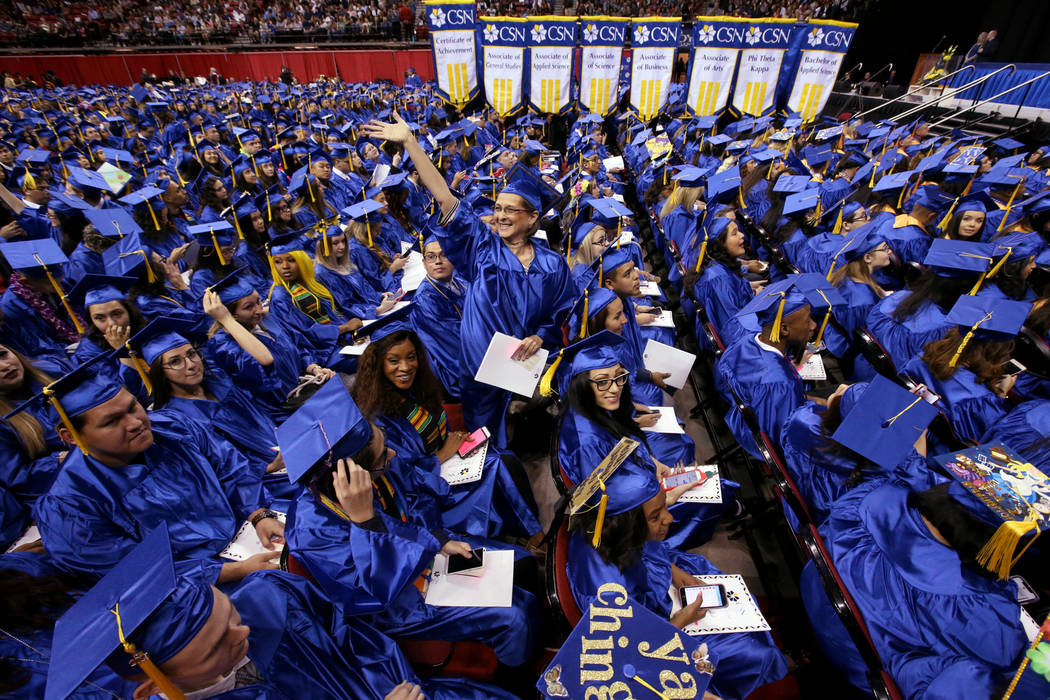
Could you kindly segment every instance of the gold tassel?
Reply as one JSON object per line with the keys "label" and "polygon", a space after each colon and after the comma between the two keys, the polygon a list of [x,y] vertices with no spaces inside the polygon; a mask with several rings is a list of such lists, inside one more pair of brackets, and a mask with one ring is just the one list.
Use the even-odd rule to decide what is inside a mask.
{"label": "gold tassel", "polygon": [[226,265],[225,259],[224,259],[213,228],[210,227],[209,229],[213,243],[216,253],[221,265]]}
{"label": "gold tassel", "polygon": [[839,207],[839,211],[833,229],[833,234],[841,234],[842,230],[844,211],[845,206],[844,203]]}
{"label": "gold tassel", "polygon": [[[78,333],[84,335],[84,328],[77,316],[69,304],[65,294],[58,282],[46,266],[42,266],[49,281],[58,296],[64,308]],[[39,262],[39,257],[36,258]]]}
{"label": "gold tassel", "polygon": [[133,365],[148,393],[152,396],[152,386],[148,376],[149,366],[145,363],[144,359],[139,356],[131,346],[128,340],[125,345]]}
{"label": "gold tassel", "polygon": [[992,317],[992,313],[987,313],[983,318],[973,325],[963,338],[960,344],[949,363],[949,367],[955,367],[960,359],[962,353],[972,338],[979,326]]}
{"label": "gold tassel", "polygon": [[1024,186],[1024,181],[1020,181],[1014,189],[1006,205],[1004,214],[995,232],[1000,233],[1008,218],[1012,208],[1012,204],[1018,193]]}
{"label": "gold tassel", "polygon": [[584,291],[584,295],[583,306],[581,316],[581,328],[579,338],[585,338],[588,334],[589,308],[589,290],[585,288]]}
{"label": "gold tassel", "polygon": [[91,456],[79,433],[75,428],[55,394],[52,388],[53,384],[43,388],[42,392],[47,397],[59,416],[61,422],[69,431],[76,445],[82,452],[86,456]]}
{"label": "gold tassel", "polygon": [[699,256],[695,268],[694,273],[700,273],[703,262],[705,258],[708,242],[708,238],[705,233],[705,237],[702,242],[699,253]]}
{"label": "gold tassel", "polygon": [[156,232],[161,230],[158,220],[154,211],[151,206],[147,199],[146,204],[151,216],[152,221],[154,225]]}
{"label": "gold tassel", "polygon": [[[1033,521],[1007,521],[1002,523],[991,538],[978,553],[976,560],[990,572],[997,575],[1000,580],[1005,580],[1009,578],[1011,568],[1038,536],[1039,532],[1038,524]],[[1024,535],[1035,530],[1035,535],[1029,543],[1015,556],[1016,549]]]}
{"label": "gold tassel", "polygon": [[781,328],[786,301],[786,293],[780,292],[781,298],[770,334],[770,340],[774,343],[779,343],[781,338]]}
{"label": "gold tassel", "polygon": [[602,533],[608,501],[608,496],[604,482],[600,482],[600,487],[602,491],[602,495],[600,501],[598,513],[595,523],[595,528],[592,540],[592,547],[596,548],[600,545]]}
{"label": "gold tassel", "polygon": [[960,198],[956,198],[951,206],[945,215],[938,224],[937,228],[944,230],[948,226],[952,216],[958,203]]}
{"label": "gold tassel", "polygon": [[564,348],[557,355],[555,359],[545,373],[541,379],[539,387],[540,395],[546,397],[551,396],[556,392],[553,388],[555,374],[563,358]]}
{"label": "gold tassel", "polygon": [[373,240],[371,232],[371,222],[366,219],[366,228],[368,243],[368,248],[374,248]]}
{"label": "gold tassel", "polygon": [[239,219],[236,214],[236,211],[234,211],[233,214],[234,223],[239,239],[243,241],[245,239],[240,226]]}
{"label": "gold tassel", "polygon": [[186,696],[168,679],[152,661],[146,652],[139,651],[134,644],[126,639],[123,632],[119,610],[119,602],[109,611],[116,616],[118,631],[118,637],[125,652],[132,656],[131,664],[139,666],[142,670],[157,686],[160,691],[170,700],[186,700]]}

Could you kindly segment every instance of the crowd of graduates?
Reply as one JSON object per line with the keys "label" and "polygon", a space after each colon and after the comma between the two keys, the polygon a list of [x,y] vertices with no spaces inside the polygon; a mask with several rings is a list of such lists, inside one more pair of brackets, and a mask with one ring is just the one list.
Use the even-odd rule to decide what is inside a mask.
{"label": "crowd of graduates", "polygon": [[[1004,689],[1029,647],[1010,570],[1022,567],[1034,588],[1046,591],[1037,523],[1050,511],[1049,388],[1040,355],[1050,329],[1050,147],[931,134],[926,123],[689,117],[676,84],[662,113],[644,123],[622,103],[610,114],[502,117],[482,104],[459,112],[416,78],[405,85],[242,83],[203,87],[61,88],[12,94],[0,116],[5,290],[0,298],[0,544],[14,549],[0,557],[2,688],[24,697],[226,697],[465,698],[530,697],[560,633],[552,618],[588,609],[609,583],[680,630],[704,618],[703,599],[680,608],[671,592],[723,573],[696,551],[720,523],[743,515],[736,482],[722,478],[720,504],[688,499],[693,482],[665,489],[664,480],[699,456],[687,433],[650,431],[677,390],[644,356],[649,342],[698,346],[734,438],[757,461],[776,451],[865,620],[885,669],[908,698],[986,697]],[[508,606],[451,607],[425,602],[436,555],[468,557],[476,550],[513,552],[513,586]],[[789,661],[767,632],[724,632],[703,638],[717,662],[705,698],[743,698],[789,674]],[[1011,509],[977,499],[932,457],[978,443],[1007,446],[1030,463],[1014,463]],[[868,688],[869,671],[809,563],[798,584],[827,659],[859,688]],[[489,674],[419,679],[413,643],[479,642],[493,662]],[[524,460],[546,449],[550,416],[556,415],[551,472],[575,505],[545,531]],[[505,366],[525,366],[543,378],[531,398],[478,379],[498,333],[515,339]],[[482,426],[488,431],[480,478],[462,484],[441,471]],[[560,546],[569,595],[549,611],[539,555]],[[226,555],[238,531],[256,534],[263,550],[244,559]],[[816,361],[829,379],[803,379],[800,370]],[[555,695],[557,676],[538,686]],[[620,452],[614,471],[598,466]]]}

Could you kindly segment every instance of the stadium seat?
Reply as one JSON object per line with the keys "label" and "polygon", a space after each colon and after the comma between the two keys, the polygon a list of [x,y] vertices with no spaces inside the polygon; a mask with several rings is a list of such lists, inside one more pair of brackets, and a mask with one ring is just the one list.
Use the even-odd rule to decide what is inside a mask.
{"label": "stadium seat", "polygon": [[1041,378],[1050,380],[1050,347],[1044,339],[1027,327],[1022,328],[1015,341],[1014,357],[1027,367],[1027,371]]}
{"label": "stadium seat", "polygon": [[567,574],[568,545],[569,537],[567,519],[560,515],[552,526],[557,528],[553,546],[548,546],[545,567],[547,599],[551,610],[562,619],[570,630],[582,617],[582,613],[576,603]]}
{"label": "stadium seat", "polygon": [[892,359],[881,344],[877,341],[869,330],[865,328],[856,328],[853,333],[854,345],[859,353],[863,356],[876,372],[890,378],[897,376],[897,369]]}

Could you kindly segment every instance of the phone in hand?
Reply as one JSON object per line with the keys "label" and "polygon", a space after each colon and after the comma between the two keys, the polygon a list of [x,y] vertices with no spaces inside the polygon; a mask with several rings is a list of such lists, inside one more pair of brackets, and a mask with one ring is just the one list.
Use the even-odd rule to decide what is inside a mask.
{"label": "phone in hand", "polygon": [[683,607],[689,606],[699,598],[701,602],[700,606],[702,609],[721,608],[728,606],[724,585],[720,584],[707,584],[699,586],[689,586],[681,587],[679,591]]}
{"label": "phone in hand", "polygon": [[483,573],[484,559],[484,549],[473,549],[469,556],[454,554],[448,556],[447,574],[460,574],[474,576],[479,576]]}
{"label": "phone in hand", "polygon": [[490,433],[488,429],[483,426],[472,433],[460,446],[457,452],[461,458],[466,458],[475,452],[487,442],[490,437]]}
{"label": "phone in hand", "polygon": [[914,393],[922,398],[930,404],[935,404],[940,400],[940,396],[932,391],[924,384],[920,384],[915,388]]}
{"label": "phone in hand", "polygon": [[1026,366],[1015,359],[1011,359],[1003,365],[1003,372],[1004,376],[1011,376],[1018,375],[1026,370]]}
{"label": "phone in hand", "polygon": [[706,479],[706,475],[699,469],[687,469],[673,472],[662,479],[662,484],[665,491],[670,490],[683,485],[696,482],[701,483]]}

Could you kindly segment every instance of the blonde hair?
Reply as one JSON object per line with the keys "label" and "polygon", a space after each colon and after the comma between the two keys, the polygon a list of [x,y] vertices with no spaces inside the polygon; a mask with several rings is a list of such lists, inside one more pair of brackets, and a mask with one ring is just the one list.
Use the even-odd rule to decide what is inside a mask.
{"label": "blonde hair", "polygon": [[349,248],[347,248],[344,254],[344,259],[341,263],[332,253],[331,238],[341,235],[346,236],[345,232],[340,231],[337,233],[327,235],[329,254],[325,255],[325,234],[320,235],[316,240],[315,247],[315,263],[334,271],[344,273],[351,273],[356,271],[356,267],[350,257],[349,252]]}
{"label": "blonde hair", "polygon": [[[298,283],[312,293],[328,302],[334,311],[337,307],[329,289],[315,279],[313,262],[305,252],[300,250],[294,250],[285,254],[291,255],[298,267],[300,279]],[[272,298],[273,291],[278,285],[290,291],[289,286],[277,272],[272,255],[268,260],[273,281],[268,298]]]}
{"label": "blonde hair", "polygon": [[847,277],[856,282],[869,286],[879,298],[883,297],[886,293],[884,289],[876,282],[871,273],[869,265],[862,257],[849,262],[845,265],[833,271],[828,282],[837,287],[841,286],[843,280]]}
{"label": "blonde hair", "polygon": [[578,264],[590,265],[597,256],[592,249],[591,243],[596,232],[601,231],[603,235],[607,234],[606,228],[596,224],[584,237],[578,244],[577,250],[571,260],[570,269]]}
{"label": "blonde hair", "polygon": [[665,217],[678,206],[680,205],[688,211],[691,211],[700,194],[700,187],[685,187],[679,186],[665,202],[660,214],[661,220]]}
{"label": "blonde hair", "polygon": [[[378,233],[372,235],[372,245],[369,245],[367,228],[365,223],[360,221],[352,220],[348,225],[345,233],[350,236],[363,245],[369,248],[380,260],[385,267],[389,267],[390,262],[389,258],[382,249],[375,244],[375,240]],[[373,223],[373,226],[381,226],[381,224]]]}
{"label": "blonde hair", "polygon": [[[30,413],[26,411],[19,411],[5,420],[16,432],[29,458],[33,460],[46,455],[51,451],[46,442],[43,425]],[[32,380],[44,386],[51,384],[55,379],[33,364],[23,355],[9,346],[0,346],[6,349],[14,355],[23,368],[23,385],[27,380]],[[7,414],[14,410],[17,404],[0,395],[0,414]]]}

